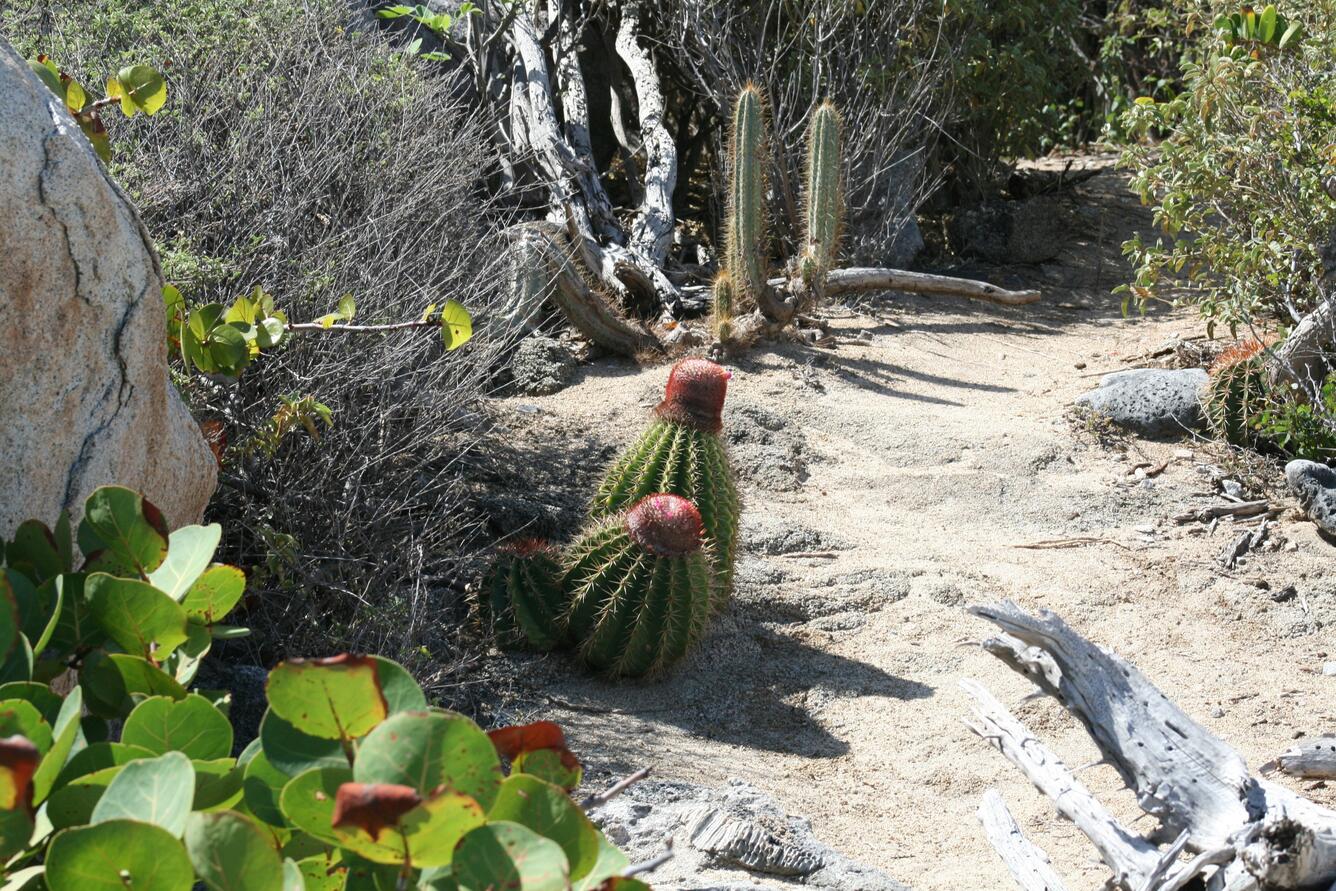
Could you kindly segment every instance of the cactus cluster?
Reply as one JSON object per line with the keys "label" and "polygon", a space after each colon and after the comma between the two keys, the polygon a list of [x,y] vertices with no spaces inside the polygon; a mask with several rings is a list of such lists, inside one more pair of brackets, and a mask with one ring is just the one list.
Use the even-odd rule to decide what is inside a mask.
{"label": "cactus cluster", "polygon": [[722,344],[731,341],[736,333],[733,318],[743,301],[756,305],[769,320],[787,323],[801,303],[820,299],[826,275],[836,260],[843,221],[843,202],[840,161],[842,123],[836,107],[828,101],[815,107],[809,124],[806,169],[803,245],[791,276],[799,301],[779,300],[767,285],[769,249],[765,208],[766,178],[766,130],[764,104],[760,89],[750,83],[739,92],[734,108],[728,158],[729,183],[724,264],[714,284],[715,335]]}
{"label": "cactus cluster", "polygon": [[526,542],[505,548],[487,576],[479,600],[479,613],[504,645],[524,644],[545,651],[560,645],[575,649],[591,667],[615,676],[638,676],[661,671],[683,656],[700,635],[710,615],[724,606],[730,591],[740,512],[736,487],[721,437],[722,411],[730,373],[707,359],[684,359],[672,368],[664,397],[647,429],[610,467],[590,505],[591,527],[563,553],[541,542]]}

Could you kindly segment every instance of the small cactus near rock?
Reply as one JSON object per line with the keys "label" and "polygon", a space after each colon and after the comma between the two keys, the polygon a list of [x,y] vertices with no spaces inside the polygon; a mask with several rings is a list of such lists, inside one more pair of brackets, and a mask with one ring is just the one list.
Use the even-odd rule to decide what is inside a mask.
{"label": "small cactus near rock", "polygon": [[1248,338],[1234,344],[1221,353],[1209,370],[1210,376],[1204,401],[1204,410],[1208,424],[1214,435],[1236,445],[1253,445],[1255,440],[1254,425],[1270,402],[1266,368],[1266,345],[1256,338]]}
{"label": "small cactus near rock", "polygon": [[738,529],[740,506],[732,468],[721,438],[722,412],[730,373],[710,360],[692,358],[680,361],[671,370],[664,400],[656,407],[654,421],[608,471],[591,505],[591,516],[597,520],[617,513],[653,493],[667,493],[691,500],[698,509],[711,544],[718,581],[715,608],[722,607],[730,591]]}
{"label": "small cactus near rock", "polygon": [[739,94],[735,105],[729,151],[730,191],[727,211],[725,267],[731,274],[737,295],[755,303],[763,300],[766,283],[769,241],[766,234],[765,113],[761,90],[750,83]]}
{"label": "small cactus near rock", "polygon": [[500,645],[507,647],[527,646],[537,650],[551,650],[562,642],[562,615],[565,605],[565,594],[560,584],[562,572],[558,550],[545,541],[538,539],[525,539],[504,546],[486,577],[478,600],[479,612],[485,627],[489,626]]}
{"label": "small cactus near rock", "polygon": [[659,492],[638,500],[629,510],[601,521],[570,548],[562,585],[571,598],[564,620],[568,637],[586,664],[614,676],[641,676],[661,671],[681,658],[702,633],[711,610],[715,577],[701,513],[687,498]]}

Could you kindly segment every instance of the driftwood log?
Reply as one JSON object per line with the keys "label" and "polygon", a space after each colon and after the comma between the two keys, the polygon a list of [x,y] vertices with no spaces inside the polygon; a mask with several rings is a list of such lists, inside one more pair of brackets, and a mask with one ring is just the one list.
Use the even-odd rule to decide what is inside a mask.
{"label": "driftwood log", "polygon": [[[699,156],[700,146],[681,125],[671,126],[662,75],[681,60],[663,59],[663,47],[652,38],[656,4],[641,0],[540,0],[525,4],[480,0],[475,14],[465,17],[465,58],[472,67],[478,96],[491,110],[503,156],[501,185],[521,198],[527,208],[546,211],[546,223],[565,229],[575,243],[543,245],[547,234],[531,220],[511,235],[519,263],[545,256],[543,272],[554,277],[546,292],[583,334],[606,349],[629,355],[660,351],[667,345],[666,331],[682,318],[691,302],[683,293],[692,286],[670,254],[677,226],[674,201],[682,152]],[[1006,305],[1023,305],[1039,299],[1037,291],[1012,292],[986,283],[884,268],[832,269],[822,293],[834,295],[856,291],[893,291],[960,296]],[[603,180],[595,129],[615,135],[633,206],[616,207]],[[792,282],[781,279],[760,302],[782,310],[766,313],[767,330],[789,324],[802,301]],[[599,67],[611,79],[609,121],[590,119],[595,107],[603,108],[589,90],[609,88],[589,75],[589,46],[600,34],[611,63]],[[701,269],[693,277],[698,285],[708,280],[709,270]],[[632,317],[660,322],[641,324]]]}
{"label": "driftwood log", "polygon": [[1292,747],[1261,768],[1264,773],[1274,770],[1295,777],[1315,779],[1336,779],[1336,736],[1324,736],[1304,741]]}
{"label": "driftwood log", "polygon": [[[1158,820],[1158,829],[1147,838],[1121,825],[1047,748],[977,682],[961,682],[974,701],[974,714],[967,724],[1006,756],[1089,838],[1113,873],[1110,884],[1128,891],[1176,891],[1187,888],[1227,891],[1283,889],[1330,889],[1336,881],[1336,813],[1251,773],[1240,755],[1176,707],[1136,667],[1084,639],[1050,611],[1031,616],[1008,601],[1000,605],[971,608],[971,612],[996,624],[1002,633],[983,642],[984,648],[1057,700],[1083,724],[1104,758],[1137,796],[1141,809]],[[1009,867],[1020,857],[1034,862],[1033,846],[1018,844],[1015,833],[989,832]]]}

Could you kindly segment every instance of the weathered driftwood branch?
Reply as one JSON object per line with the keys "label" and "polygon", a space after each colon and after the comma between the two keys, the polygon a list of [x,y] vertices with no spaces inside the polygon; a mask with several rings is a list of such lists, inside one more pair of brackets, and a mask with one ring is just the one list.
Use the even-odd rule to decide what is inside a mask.
{"label": "weathered driftwood branch", "polygon": [[[1161,821],[1158,842],[1170,838],[1197,857],[1180,866],[1174,847],[1153,855],[1155,864],[1146,872],[1147,852],[1140,846],[1152,844],[1113,824],[1125,846],[1109,848],[1110,828],[1090,817],[1090,803],[1073,791],[1064,768],[977,684],[969,688],[981,705],[975,708],[986,736],[1000,747],[1068,815],[1074,799],[1082,804],[1080,827],[1102,853],[1118,852],[1117,881],[1129,891],[1179,889],[1201,880],[1207,889],[1327,889],[1336,879],[1336,813],[1251,774],[1241,756],[1182,712],[1131,664],[1085,640],[1047,610],[1032,617],[1011,603],[970,609],[1005,632],[984,642],[984,648],[1053,696],[1081,721],[1105,758],[1136,794],[1141,808]],[[1142,871],[1142,882],[1137,885],[1132,873]]]}
{"label": "weathered driftwood branch", "polygon": [[[1039,301],[1042,295],[1036,290],[1012,291],[981,281],[886,268],[846,268],[831,271],[826,278],[824,293],[830,296],[861,291],[881,291],[894,290],[925,295],[957,296],[1003,305],[1028,305]],[[787,284],[787,279],[777,278],[769,281],[772,287],[781,287]]]}
{"label": "weathered driftwood branch", "polygon": [[966,724],[1020,769],[1042,793],[1053,800],[1060,814],[1070,821],[1090,839],[1114,874],[1114,880],[1128,891],[1138,891],[1160,861],[1156,846],[1123,828],[1112,815],[1067,768],[1060,759],[1016,719],[981,685],[965,679],[960,686],[974,699],[974,717]]}
{"label": "weathered driftwood branch", "polygon": [[997,790],[991,788],[985,795],[977,815],[989,840],[1023,891],[1065,891],[1064,885],[1053,869],[1048,855],[1025,837]]}
{"label": "weathered driftwood branch", "polygon": [[615,41],[617,52],[629,69],[638,100],[641,141],[646,157],[642,200],[631,228],[631,244],[658,266],[662,266],[672,240],[674,221],[672,199],[677,177],[677,147],[665,121],[665,104],[657,72],[648,51],[641,45],[640,28],[641,9],[638,0],[627,0],[622,6],[620,26]]}
{"label": "weathered driftwood branch", "polygon": [[[586,279],[592,272],[581,273],[582,267],[587,268],[587,261],[578,255],[585,244],[579,237],[572,239],[562,227],[545,221],[513,227],[509,233],[512,239],[521,242],[526,262],[539,262],[551,278],[551,287],[537,296],[550,298],[582,335],[597,345],[616,353],[633,357],[645,352],[659,352],[663,347],[653,333],[637,323],[618,314],[608,297],[594,289]],[[534,308],[522,308],[521,314],[527,313]]]}
{"label": "weathered driftwood branch", "polygon": [[1324,736],[1304,741],[1292,747],[1261,767],[1261,772],[1266,773],[1276,770],[1291,776],[1316,779],[1336,779],[1336,736]]}

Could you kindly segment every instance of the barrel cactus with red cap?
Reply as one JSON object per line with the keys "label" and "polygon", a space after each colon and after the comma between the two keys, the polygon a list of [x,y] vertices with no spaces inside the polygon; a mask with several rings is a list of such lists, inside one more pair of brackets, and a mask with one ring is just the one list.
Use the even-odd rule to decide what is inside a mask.
{"label": "barrel cactus with red cap", "polygon": [[640,676],[660,672],[681,658],[700,637],[709,617],[716,580],[701,513],[690,500],[673,494],[652,494],[636,502],[629,510],[601,522],[578,540],[568,552],[563,586],[570,598],[565,620],[568,638],[588,665],[615,676]]}
{"label": "barrel cactus with red cap", "polygon": [[652,423],[608,471],[593,501],[590,514],[597,520],[617,514],[651,493],[667,493],[688,499],[697,506],[712,550],[717,579],[714,607],[720,608],[730,592],[738,530],[740,507],[733,471],[721,438],[723,406],[731,373],[714,362],[696,357],[679,361],[671,370],[664,400],[656,407]]}
{"label": "barrel cactus with red cap", "polygon": [[560,555],[556,548],[541,539],[524,539],[503,546],[485,579],[477,602],[482,621],[504,647],[526,647],[544,651],[554,649],[562,640],[561,616],[567,599],[560,585],[561,574]]}

